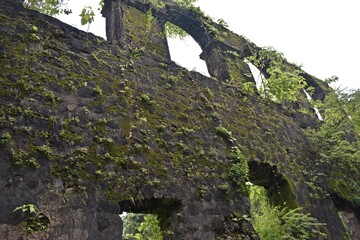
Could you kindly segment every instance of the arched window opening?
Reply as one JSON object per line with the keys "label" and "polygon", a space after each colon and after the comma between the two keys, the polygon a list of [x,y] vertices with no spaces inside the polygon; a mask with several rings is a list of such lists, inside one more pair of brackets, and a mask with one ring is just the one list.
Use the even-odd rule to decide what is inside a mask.
{"label": "arched window opening", "polygon": [[158,199],[152,198],[150,199],[130,200],[126,200],[119,203],[121,214],[120,216],[123,222],[123,239],[129,240],[144,239],[149,239],[160,240],[168,238],[174,235],[173,228],[175,223],[174,220],[175,213],[180,205],[180,201],[176,199],[166,198]]}
{"label": "arched window opening", "polygon": [[250,187],[251,218],[254,227],[261,239],[317,239],[324,234],[322,229],[325,225],[320,224],[317,219],[306,213],[303,209],[298,207],[293,191],[294,187],[291,180],[287,180],[278,172],[276,168],[266,163],[261,163],[253,161],[249,163],[250,179],[255,184]]}
{"label": "arched window opening", "polygon": [[257,92],[260,92],[263,85],[263,81],[264,77],[263,75],[258,68],[253,65],[250,61],[246,61],[246,62],[248,65],[254,78],[257,90],[259,91]]}
{"label": "arched window opening", "polygon": [[[167,37],[171,59],[171,60],[175,62],[179,65],[186,68],[190,71],[195,71],[200,73],[206,76],[210,76],[205,61],[201,60],[199,56],[202,52],[202,51],[198,43],[189,35],[188,35],[182,39],[179,37]],[[167,22],[166,24],[172,24]]]}
{"label": "arched window opening", "polygon": [[272,166],[267,163],[258,162],[254,161],[249,161],[249,169],[250,181],[255,185],[263,187],[266,191],[270,203],[276,206],[285,206],[292,209],[299,207],[294,194],[295,189],[291,181],[284,176],[279,173],[276,166]]}

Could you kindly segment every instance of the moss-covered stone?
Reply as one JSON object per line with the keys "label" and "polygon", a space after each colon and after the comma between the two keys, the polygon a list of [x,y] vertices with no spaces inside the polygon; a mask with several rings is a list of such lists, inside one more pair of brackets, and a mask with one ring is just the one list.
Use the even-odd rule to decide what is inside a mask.
{"label": "moss-covered stone", "polygon": [[[240,217],[249,214],[249,205],[246,194],[236,191],[235,180],[228,178],[233,158],[229,158],[232,146],[237,146],[249,163],[254,162],[270,165],[277,172],[256,179],[269,189],[276,203],[287,202],[290,207],[303,206],[322,222],[327,222],[330,236],[335,239],[345,231],[329,196],[314,197],[319,190],[309,186],[309,173],[313,167],[311,147],[299,120],[293,114],[280,105],[265,100],[256,95],[244,93],[237,82],[224,83],[183,69],[166,59],[162,37],[151,35],[149,44],[143,35],[147,23],[146,14],[133,6],[128,6],[125,16],[128,26],[136,25],[130,35],[134,45],[121,48],[102,39],[75,29],[49,17],[23,9],[18,5],[7,0],[0,10],[0,45],[5,49],[0,56],[0,127],[1,185],[7,198],[0,200],[0,232],[14,231],[7,223],[17,223],[9,218],[13,209],[27,201],[37,203],[39,208],[51,215],[46,234],[54,239],[61,238],[64,234],[78,231],[84,234],[79,237],[74,235],[63,239],[82,239],[91,234],[97,239],[114,239],[120,228],[115,217],[122,211],[157,212],[162,218],[163,229],[171,229],[178,239],[190,239],[196,235],[203,239],[225,239],[227,235],[237,239],[258,239],[248,221]],[[229,65],[234,76],[243,70],[244,65],[231,58]],[[66,219],[74,217],[81,226],[71,226],[62,223],[66,210],[71,214]],[[277,187],[269,179],[282,180],[282,184]],[[234,36],[229,41],[237,41]],[[38,31],[32,30],[35,24]]]}

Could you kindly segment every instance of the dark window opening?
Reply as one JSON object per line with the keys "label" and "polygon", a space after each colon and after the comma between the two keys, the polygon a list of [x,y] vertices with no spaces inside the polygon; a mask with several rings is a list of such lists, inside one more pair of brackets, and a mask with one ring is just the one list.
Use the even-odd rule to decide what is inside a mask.
{"label": "dark window opening", "polygon": [[278,206],[285,206],[291,209],[297,208],[298,204],[295,197],[295,190],[291,180],[287,180],[284,176],[280,174],[275,166],[269,165],[271,164],[252,161],[250,161],[249,164],[250,181],[255,185],[263,187],[266,191],[266,192],[271,204]]}

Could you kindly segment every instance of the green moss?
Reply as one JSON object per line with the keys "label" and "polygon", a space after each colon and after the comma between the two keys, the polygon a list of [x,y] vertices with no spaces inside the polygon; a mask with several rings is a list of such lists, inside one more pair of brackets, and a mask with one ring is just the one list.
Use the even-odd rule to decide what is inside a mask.
{"label": "green moss", "polygon": [[341,179],[331,178],[330,181],[330,188],[341,198],[351,202],[356,196],[356,192],[353,192],[348,183],[345,179]]}
{"label": "green moss", "polygon": [[46,145],[40,145],[42,146],[37,146],[36,149],[36,151],[42,154],[46,155],[50,155],[52,152],[52,150],[50,146]]}
{"label": "green moss", "polygon": [[232,136],[232,132],[226,129],[225,127],[221,126],[217,126],[215,129],[216,134],[223,138],[229,142],[233,144],[233,142],[234,144],[236,140],[237,139]]}
{"label": "green moss", "polygon": [[285,206],[289,208],[290,209],[295,209],[299,207],[300,207],[295,197],[296,195],[296,189],[294,184],[291,179],[286,176],[283,175],[284,178],[286,182],[282,184],[278,190],[279,194],[273,194],[270,199],[273,204],[280,206]]}
{"label": "green moss", "polygon": [[0,144],[6,145],[8,143],[12,142],[12,137],[11,133],[7,132],[3,132],[0,139]]}
{"label": "green moss", "polygon": [[[304,141],[293,119],[278,111],[278,106],[263,101],[255,96],[243,95],[240,83],[248,80],[250,76],[240,76],[240,72],[247,71],[243,62],[229,57],[228,65],[233,82],[227,85],[205,78],[198,81],[198,77],[174,66],[147,61],[147,49],[161,53],[161,43],[145,42],[146,16],[131,7],[123,13],[127,21],[136,27],[128,35],[140,46],[130,46],[140,52],[139,58],[128,59],[125,50],[119,50],[119,56],[111,55],[111,48],[120,48],[106,44],[93,48],[100,43],[89,41],[90,53],[75,54],[62,40],[50,39],[43,46],[45,51],[26,54],[28,43],[20,38],[13,42],[9,41],[4,33],[4,45],[14,47],[7,50],[6,59],[0,58],[1,83],[0,88],[1,100],[12,101],[9,97],[15,96],[14,104],[3,104],[0,109],[0,126],[7,129],[1,132],[1,145],[12,149],[14,162],[38,168],[36,160],[39,155],[51,155],[51,175],[65,180],[67,185],[82,189],[81,182],[94,182],[106,188],[108,197],[114,200],[130,200],[144,197],[139,190],[145,185],[164,190],[171,184],[181,185],[183,180],[197,187],[201,196],[217,186],[208,186],[202,182],[213,178],[221,180],[222,184],[217,188],[227,192],[231,182],[243,184],[246,179],[246,167],[243,160],[237,162],[230,147],[239,144],[244,159],[269,162],[280,167],[278,171],[291,173],[292,180],[302,182],[302,172],[311,167],[305,166],[299,142]],[[49,117],[44,117],[33,108],[21,108],[18,102],[32,98],[34,93],[39,93],[45,101],[40,101],[41,109],[52,111]],[[90,81],[97,83],[92,98],[79,98],[76,93]],[[296,192],[295,185],[288,179],[289,185],[281,190],[287,202],[296,203],[292,196]],[[39,131],[29,120],[46,119],[49,130]],[[56,149],[47,142],[50,137],[67,143],[66,150]],[[72,101],[77,106],[82,107],[81,112],[58,109]],[[24,144],[19,140],[6,135],[24,134],[30,143]],[[16,83],[5,76],[10,73],[22,77]],[[95,173],[85,171],[86,164],[94,164]],[[18,61],[15,67],[9,65],[10,56]],[[225,41],[236,41],[235,36],[229,33]],[[342,195],[351,198],[349,190],[344,187]],[[343,182],[333,183],[334,188],[342,188]],[[53,53],[59,55],[55,66]],[[45,70],[37,72],[37,66],[41,66]],[[43,34],[42,24],[37,34]],[[41,62],[45,57],[50,63]],[[7,17],[6,21],[18,21]],[[24,146],[34,146],[30,150]],[[225,155],[231,163],[226,163]],[[23,128],[14,128],[21,124]],[[112,129],[108,126],[115,123]],[[14,146],[9,145],[14,140]]]}
{"label": "green moss", "polygon": [[34,157],[33,158],[31,153],[29,153],[26,151],[15,146],[11,146],[13,147],[10,147],[10,155],[12,162],[15,166],[27,166],[36,169],[38,169],[40,166],[36,159]]}

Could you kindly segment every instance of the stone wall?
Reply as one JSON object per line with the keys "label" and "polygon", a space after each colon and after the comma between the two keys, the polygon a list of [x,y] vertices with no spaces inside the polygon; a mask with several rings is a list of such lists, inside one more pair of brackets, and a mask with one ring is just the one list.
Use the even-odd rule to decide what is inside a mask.
{"label": "stone wall", "polygon": [[[107,30],[109,41],[78,30],[55,19],[25,9],[14,1],[1,0],[0,17],[0,145],[0,239],[103,239],[121,239],[122,222],[118,215],[124,211],[159,214],[162,229],[169,233],[165,239],[259,239],[247,218],[250,207],[246,192],[240,192],[227,174],[231,161],[229,154],[234,147],[238,147],[249,162],[251,182],[265,186],[275,200],[281,194],[291,206],[302,206],[327,225],[329,237],[339,240],[346,231],[331,199],[326,197],[318,199],[312,197],[314,190],[305,184],[306,178],[303,171],[313,168],[313,153],[303,129],[317,121],[315,115],[304,115],[263,99],[259,96],[244,93],[238,85],[225,83],[214,65],[213,76],[220,79],[209,78],[195,72],[189,72],[169,60],[166,38],[155,34],[148,38],[144,16],[147,6],[135,1],[106,2]],[[178,13],[182,9],[173,5],[168,13],[158,12],[155,28],[162,31],[165,20],[181,25],[182,18],[202,22],[186,10],[177,21],[172,13]],[[29,229],[39,230],[26,220],[27,214],[12,210],[25,204],[33,204],[38,208],[36,219],[43,230],[29,233]],[[209,67],[229,58],[216,47],[204,55]],[[207,50],[206,35],[196,38]],[[309,77],[311,81],[321,85],[316,79]],[[127,13],[118,15],[119,9]],[[319,93],[326,91],[319,87]]]}

